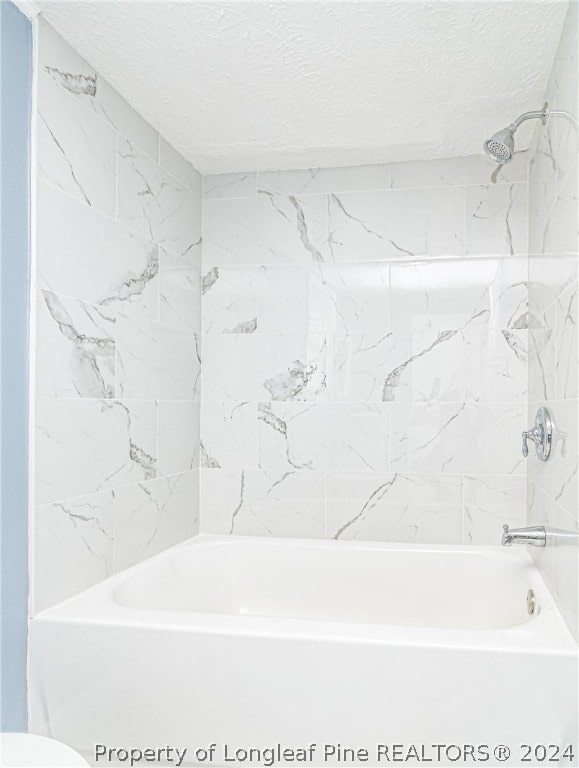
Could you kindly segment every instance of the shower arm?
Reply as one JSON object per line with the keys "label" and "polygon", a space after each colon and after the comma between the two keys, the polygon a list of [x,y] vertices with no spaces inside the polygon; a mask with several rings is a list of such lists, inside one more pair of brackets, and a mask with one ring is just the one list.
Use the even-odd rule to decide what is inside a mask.
{"label": "shower arm", "polygon": [[523,122],[533,119],[541,119],[543,125],[546,124],[548,113],[548,106],[545,102],[543,109],[539,111],[530,111],[524,113],[515,119],[512,123],[508,125],[506,129],[513,133],[518,129]]}
{"label": "shower arm", "polygon": [[[529,111],[524,113],[515,119],[512,123],[507,126],[505,130],[510,132],[513,136],[520,125],[528,120],[535,119],[540,119],[544,127],[547,124],[547,120],[553,118],[561,118],[566,120],[572,124],[576,129],[579,124],[576,118],[571,114],[564,110],[550,110],[547,101],[542,110],[536,111]],[[491,175],[491,181],[494,185],[503,167],[504,163],[499,163]]]}

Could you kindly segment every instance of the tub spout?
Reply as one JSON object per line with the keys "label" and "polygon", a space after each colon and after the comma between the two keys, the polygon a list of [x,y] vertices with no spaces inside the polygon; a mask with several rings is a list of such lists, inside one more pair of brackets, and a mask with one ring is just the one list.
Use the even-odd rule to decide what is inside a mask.
{"label": "tub spout", "polygon": [[546,528],[541,526],[513,529],[509,529],[509,526],[505,524],[503,527],[502,546],[510,546],[514,543],[540,547],[545,547],[547,542]]}

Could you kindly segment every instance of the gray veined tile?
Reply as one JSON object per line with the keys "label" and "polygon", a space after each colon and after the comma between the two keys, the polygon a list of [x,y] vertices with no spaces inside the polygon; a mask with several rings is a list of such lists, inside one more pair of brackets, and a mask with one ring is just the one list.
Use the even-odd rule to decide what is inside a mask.
{"label": "gray veined tile", "polygon": [[[497,168],[493,162],[483,154],[464,157],[414,161],[399,162],[391,164],[392,182],[392,188],[418,188],[475,185],[485,185],[490,183],[492,175],[496,172]],[[526,152],[517,152],[511,162],[500,167],[496,183],[515,182],[525,182],[527,175],[527,166],[528,158]]]}
{"label": "gray veined tile", "polygon": [[201,361],[198,335],[191,331],[141,319],[118,317],[117,324],[116,391],[117,397],[195,401],[199,399]]}
{"label": "gray veined tile", "polygon": [[554,302],[563,291],[576,282],[578,275],[578,266],[579,260],[576,255],[565,255],[559,254],[551,256],[531,254],[528,261],[529,277],[529,297],[530,327],[553,327],[552,315]]}
{"label": "gray veined tile", "polygon": [[284,266],[270,265],[263,267],[264,278],[260,285],[263,290],[258,294],[257,301],[258,332],[276,334],[300,334],[323,331],[330,327],[331,308],[327,287],[322,280],[321,267],[315,266]]}
{"label": "gray veined tile", "polygon": [[390,168],[389,164],[377,165],[354,166],[338,168],[323,168],[300,170],[259,172],[257,184],[259,192],[275,195],[291,195],[331,193],[352,191],[373,190],[382,190],[390,188]]}
{"label": "gray veined tile", "polygon": [[242,173],[211,174],[203,176],[203,199],[222,199],[252,197],[257,194],[257,174],[254,172]]}
{"label": "gray veined tile", "polygon": [[268,336],[269,353],[266,365],[266,374],[262,385],[272,401],[301,400],[323,400],[327,398],[328,388],[328,340],[325,335],[316,333],[308,334],[289,334]]}
{"label": "gray veined tile", "polygon": [[462,539],[462,476],[450,477],[394,473],[382,474],[327,474],[326,483],[327,509],[327,537],[337,540],[397,541],[419,543],[460,543]]}
{"label": "gray veined tile", "polygon": [[235,402],[265,400],[266,392],[262,385],[266,377],[266,363],[269,352],[269,337],[252,334],[218,334],[202,336],[203,362],[201,370],[202,402]]}
{"label": "gray veined tile", "polygon": [[39,398],[36,411],[36,498],[40,504],[89,494],[156,477],[156,406],[155,402],[99,400],[78,398],[73,399]]}
{"label": "gray veined tile", "polygon": [[80,94],[85,93],[90,94],[95,92],[95,69],[71,47],[41,15],[38,20],[38,66],[41,71],[52,71],[54,79],[58,78],[62,83],[62,87],[67,87],[70,93]]}
{"label": "gray veined tile", "polygon": [[40,287],[101,306],[104,313],[122,310],[126,314],[157,318],[158,250],[156,245],[134,233],[112,219],[39,181],[37,209],[37,277]]}
{"label": "gray veined tile", "polygon": [[548,214],[553,205],[558,190],[565,176],[561,176],[562,169],[557,166],[556,153],[552,143],[553,136],[550,128],[542,128],[539,133],[540,137],[536,150],[533,154],[529,166],[529,249],[531,253],[542,253],[543,232]]}
{"label": "gray veined tile", "polygon": [[202,401],[229,402],[280,400],[319,400],[327,398],[327,340],[324,334],[300,334],[266,335],[237,333],[231,334],[204,335],[203,340]]}
{"label": "gray veined tile", "polygon": [[40,18],[39,27],[38,65],[40,73],[45,73],[61,88],[83,105],[98,115],[113,128],[125,136],[155,159],[157,159],[159,139],[157,131],[139,115],[117,91],[90,65],[62,39],[50,25]]}
{"label": "gray veined tile", "polygon": [[196,402],[159,400],[157,404],[157,422],[158,476],[175,474],[198,468],[200,453],[200,403]]}
{"label": "gray veined tile", "polygon": [[529,330],[529,345],[528,378],[529,382],[528,393],[530,401],[546,401],[555,398],[556,372],[556,337],[554,328],[540,328]]}
{"label": "gray veined tile", "polygon": [[38,396],[57,397],[113,398],[115,386],[115,314],[106,308],[93,305],[73,299],[62,297],[47,291],[39,291],[37,306],[37,354],[36,387]]}
{"label": "gray veined tile", "polygon": [[448,404],[394,403],[391,407],[390,469],[402,472],[449,473],[524,474],[524,461],[520,453],[520,434],[526,427],[525,404],[500,404],[478,403]]}
{"label": "gray veined tile", "polygon": [[240,199],[206,200],[203,207],[203,257],[204,267],[227,265],[304,264],[316,264],[326,260],[325,244],[326,212],[325,198],[321,196],[283,197],[260,194],[253,198]]}
{"label": "gray veined tile", "polygon": [[319,472],[244,470],[238,471],[215,469],[201,469],[201,502],[204,512],[201,523],[202,532],[226,535],[241,535],[310,538],[323,538],[325,509],[324,496],[324,474]]}
{"label": "gray veined tile", "polygon": [[527,253],[527,185],[522,183],[513,184],[492,184],[476,187],[468,187],[466,191],[466,254],[494,256],[523,255]]}
{"label": "gray veined tile", "polygon": [[177,268],[162,269],[159,277],[159,319],[161,323],[172,326],[184,328],[197,333],[201,333],[201,280],[200,271],[197,266]]}
{"label": "gray veined tile", "polygon": [[562,255],[567,254],[576,255],[578,248],[579,192],[577,182],[577,163],[558,193],[545,221],[540,240],[540,253],[549,255],[553,254]]}
{"label": "gray veined tile", "polygon": [[161,135],[159,143],[160,156],[159,161],[161,166],[195,193],[198,198],[201,198],[202,190],[202,175],[179,153]]}
{"label": "gray veined tile", "polygon": [[440,331],[418,330],[413,333],[391,332],[383,335],[374,333],[337,335],[334,339],[332,378],[332,396],[339,400],[369,402],[455,402],[516,402],[526,398],[527,388],[527,331],[515,330],[490,330],[486,324],[475,324],[460,330]]}
{"label": "gray veined tile", "polygon": [[118,572],[194,535],[197,531],[199,522],[198,495],[198,471],[191,471],[117,489],[114,493],[114,571]]}
{"label": "gray veined tile", "polygon": [[38,88],[38,170],[41,178],[86,204],[114,217],[115,211],[115,178],[116,132],[60,87],[46,73],[40,73]]}
{"label": "gray veined tile", "polygon": [[262,328],[258,318],[258,298],[266,292],[266,275],[263,267],[244,267],[214,266],[203,273],[201,287],[202,297],[203,333],[225,333],[229,334],[242,333],[253,333]]}
{"label": "gray veined tile", "polygon": [[465,400],[473,402],[509,403],[526,401],[528,391],[529,331],[517,329],[496,330],[483,325],[478,325],[461,332],[458,347],[465,382]]}
{"label": "gray veined tile", "polygon": [[388,467],[389,406],[385,404],[364,404],[273,402],[258,404],[258,443],[260,468],[266,470],[304,470],[373,472],[386,471]]}
{"label": "gray veined tile", "polygon": [[250,267],[215,266],[205,272],[202,285],[203,299],[204,331],[208,333],[252,333],[269,334],[306,333],[310,331],[323,331],[332,324],[333,307],[329,295],[329,291],[318,268],[299,265],[266,265]]}
{"label": "gray veined tile", "polygon": [[381,192],[372,192],[333,194],[328,197],[328,260],[335,262],[357,262],[382,261],[401,259],[407,260],[424,256],[462,256],[464,252],[464,188],[446,188],[433,190],[392,190]]}
{"label": "gray veined tile", "polygon": [[257,403],[244,402],[213,403],[209,402],[202,405],[200,452],[201,467],[212,469],[257,469],[258,440],[257,435]]}
{"label": "gray veined tile", "polygon": [[549,545],[544,548],[533,548],[532,556],[557,603],[565,621],[576,639],[579,635],[578,603],[579,579],[577,555],[577,541],[579,537],[579,526],[576,519],[571,516],[558,504],[546,494],[530,479],[528,485],[528,525],[543,525],[548,529]]}
{"label": "gray veined tile", "polygon": [[113,567],[113,492],[105,492],[47,504],[36,508],[34,522],[34,574],[33,603],[34,613],[43,610],[88,588],[112,575]]}
{"label": "gray veined tile", "polygon": [[555,387],[557,399],[576,399],[579,395],[578,381],[579,363],[579,342],[577,325],[579,321],[577,307],[578,284],[574,283],[558,297],[556,304],[556,371],[555,375],[556,381]]}
{"label": "gray veined tile", "polygon": [[369,332],[386,333],[390,328],[389,265],[376,262],[360,262],[353,264],[332,264],[322,265],[316,269],[322,284],[318,291],[321,301],[322,326],[330,331],[345,332]]}
{"label": "gray veined tile", "polygon": [[469,475],[464,477],[464,542],[478,545],[499,545],[502,534],[502,527],[505,523],[512,527],[522,527],[526,525],[526,477],[520,477],[489,475],[483,476]]}
{"label": "gray veined tile", "polygon": [[163,247],[159,247],[159,264],[161,270],[174,268],[193,267],[201,268],[201,238],[195,246],[183,254],[176,253]]}
{"label": "gray veined tile", "polygon": [[542,130],[540,140],[530,165],[529,184],[531,248],[539,251],[541,247],[544,227],[551,209],[562,187],[572,170],[577,160],[578,151],[579,129],[572,112],[576,105],[576,67],[574,72],[569,72],[569,79],[574,82],[574,107],[569,108],[563,101],[558,101],[557,107],[561,110],[562,115],[551,115],[547,126]]}
{"label": "gray veined tile", "polygon": [[191,254],[200,248],[201,236],[201,202],[199,194],[193,192],[124,138],[118,137],[118,199],[117,214],[120,221],[175,254],[175,259],[187,264]]}
{"label": "gray veined tile", "polygon": [[436,330],[441,331],[458,330],[478,324],[484,324],[496,329],[526,329],[529,323],[527,262],[525,258],[513,257],[506,259],[483,258],[477,259],[423,261],[412,263],[395,263],[390,266],[390,294],[391,330],[398,331]]}
{"label": "gray veined tile", "polygon": [[436,332],[422,331],[414,334],[400,333],[377,334],[373,333],[337,335],[334,340],[333,369],[333,394],[336,399],[353,402],[438,401],[463,402],[464,396],[463,337],[459,331]]}

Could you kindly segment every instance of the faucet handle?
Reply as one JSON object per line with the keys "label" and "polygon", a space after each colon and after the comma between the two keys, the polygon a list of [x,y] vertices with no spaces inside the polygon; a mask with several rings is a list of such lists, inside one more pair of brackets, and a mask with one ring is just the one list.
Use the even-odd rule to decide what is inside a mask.
{"label": "faucet handle", "polygon": [[[523,431],[522,434],[522,455],[525,457],[529,456],[528,455],[528,443],[527,441],[529,436],[528,431]],[[504,526],[505,529],[508,529],[508,526]]]}

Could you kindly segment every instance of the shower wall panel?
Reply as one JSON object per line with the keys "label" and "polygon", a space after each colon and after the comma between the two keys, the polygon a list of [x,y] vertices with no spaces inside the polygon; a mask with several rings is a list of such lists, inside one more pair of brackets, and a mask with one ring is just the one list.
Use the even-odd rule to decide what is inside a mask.
{"label": "shower wall panel", "polygon": [[579,495],[578,478],[578,339],[577,330],[578,262],[578,114],[577,105],[579,88],[577,47],[578,3],[571,3],[545,98],[554,113],[546,126],[538,125],[530,152],[529,191],[529,273],[530,325],[529,398],[528,423],[533,423],[537,408],[546,404],[555,420],[555,442],[552,455],[547,463],[540,462],[531,450],[528,464],[528,524],[547,526],[553,533],[550,546],[533,554],[572,632],[578,637],[578,552],[577,548]]}
{"label": "shower wall panel", "polygon": [[526,417],[528,325],[527,256],[527,162],[523,153],[491,183],[492,165],[482,156],[380,166],[204,176],[202,399],[201,414],[201,529],[208,533],[454,543],[499,543],[502,523],[521,524],[525,521],[526,469],[519,444]]}
{"label": "shower wall panel", "polygon": [[42,20],[39,25],[37,143],[36,268],[32,275],[36,315],[35,365],[36,415],[33,605],[37,612],[195,533],[198,528],[199,387],[201,176],[85,61],[81,58]]}

